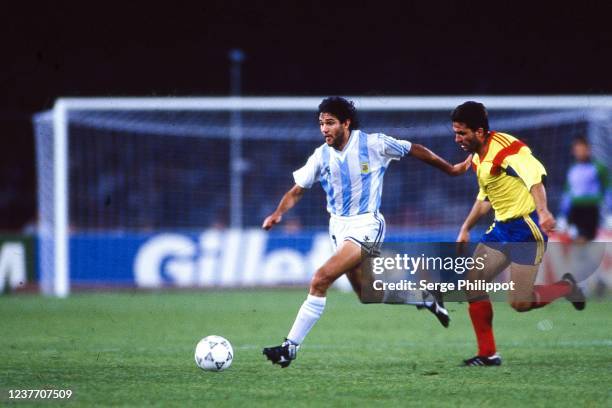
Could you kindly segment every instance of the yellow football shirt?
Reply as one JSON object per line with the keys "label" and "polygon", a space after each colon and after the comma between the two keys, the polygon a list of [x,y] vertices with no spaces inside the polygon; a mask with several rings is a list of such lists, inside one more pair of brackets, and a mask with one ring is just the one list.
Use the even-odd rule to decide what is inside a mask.
{"label": "yellow football shirt", "polygon": [[491,132],[487,142],[487,150],[482,159],[478,154],[474,154],[472,164],[477,176],[479,187],[478,200],[489,200],[495,213],[495,220],[502,221],[524,216],[535,210],[535,202],[530,192],[532,186],[541,182],[546,171],[542,164],[533,156],[529,147],[516,138],[508,134],[496,132]]}

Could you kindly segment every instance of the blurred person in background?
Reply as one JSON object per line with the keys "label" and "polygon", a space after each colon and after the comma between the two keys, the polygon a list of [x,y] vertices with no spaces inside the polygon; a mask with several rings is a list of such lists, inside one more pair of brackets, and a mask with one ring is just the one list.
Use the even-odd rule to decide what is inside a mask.
{"label": "blurred person in background", "polygon": [[[575,161],[568,170],[561,204],[560,225],[560,230],[567,230],[569,236],[575,243],[584,244],[593,241],[597,236],[600,224],[607,211],[606,198],[610,200],[610,192],[608,187],[609,179],[608,170],[605,165],[592,157],[590,144],[587,138],[582,135],[574,139],[571,151]],[[596,294],[603,295],[606,290],[606,284],[602,276],[598,276],[595,286]]]}
{"label": "blurred person in background", "polygon": [[605,204],[606,191],[608,187],[608,170],[604,164],[593,159],[591,155],[591,147],[586,137],[580,136],[575,139],[572,145],[572,154],[575,160],[567,172],[566,183],[561,205],[561,218],[565,219],[570,229],[570,235],[577,242],[586,242],[594,240],[597,234],[601,219],[602,211]]}

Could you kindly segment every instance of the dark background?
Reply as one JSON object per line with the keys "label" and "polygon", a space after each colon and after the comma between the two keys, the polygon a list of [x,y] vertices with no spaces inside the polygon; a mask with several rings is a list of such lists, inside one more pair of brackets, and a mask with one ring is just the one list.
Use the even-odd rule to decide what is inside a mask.
{"label": "dark background", "polygon": [[5,150],[0,165],[0,230],[18,230],[33,218],[36,210],[34,153],[31,114],[51,108],[57,96],[107,96],[226,95],[229,91],[228,50],[240,46],[248,55],[243,67],[243,93],[247,95],[343,95],[552,94],[612,94],[612,18],[605,2],[490,2],[484,6],[475,2],[368,2],[291,2],[275,3],[226,1],[222,2],[202,1],[196,6],[151,3],[77,5],[23,3],[6,7],[0,29],[2,68],[0,75],[0,138]]}

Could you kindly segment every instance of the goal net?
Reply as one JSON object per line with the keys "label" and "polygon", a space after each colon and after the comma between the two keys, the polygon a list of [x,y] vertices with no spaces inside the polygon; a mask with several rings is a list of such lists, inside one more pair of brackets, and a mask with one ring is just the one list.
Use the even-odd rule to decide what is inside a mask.
{"label": "goal net", "polygon": [[[279,229],[263,239],[259,226],[293,184],[292,171],[302,166],[315,147],[322,143],[316,111],[321,98],[80,98],[58,100],[53,111],[35,117],[39,202],[39,273],[41,288],[46,293],[67,296],[71,285],[133,285],[151,287],[168,285],[225,286],[299,284],[322,257],[323,240],[328,222],[322,189],[315,185],[287,215]],[[590,138],[596,158],[609,164],[612,128],[612,97],[354,97],[364,132],[380,132],[424,145],[451,162],[463,161],[465,153],[455,145],[449,115],[455,106],[467,100],[479,100],[488,107],[491,129],[510,133],[526,142],[548,170],[547,189],[551,211],[557,212],[569,162],[571,139],[582,134]],[[477,187],[473,172],[454,179],[409,157],[391,165],[385,177],[381,210],[387,221],[389,238],[429,241],[452,241],[475,199]],[[295,271],[283,278],[282,270]]]}

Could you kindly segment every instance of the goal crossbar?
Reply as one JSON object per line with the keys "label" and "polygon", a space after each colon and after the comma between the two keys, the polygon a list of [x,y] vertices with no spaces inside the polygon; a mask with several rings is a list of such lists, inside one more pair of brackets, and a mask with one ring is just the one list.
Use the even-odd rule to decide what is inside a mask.
{"label": "goal crossbar", "polygon": [[[69,229],[68,170],[69,166],[68,123],[70,111],[110,111],[119,110],[152,111],[158,110],[173,111],[183,110],[206,111],[314,111],[323,97],[130,97],[78,98],[68,97],[57,99],[53,109],[53,142],[55,159],[53,163],[53,210],[54,225],[48,236],[54,240],[54,275],[42,289],[44,293],[65,297],[70,293],[69,276]],[[467,96],[404,97],[394,96],[356,96],[348,98],[354,101],[358,109],[366,111],[449,110],[467,100],[476,100],[485,104],[489,110],[501,110],[505,109],[520,110],[607,110],[612,109],[612,96],[567,95],[563,96]]]}

